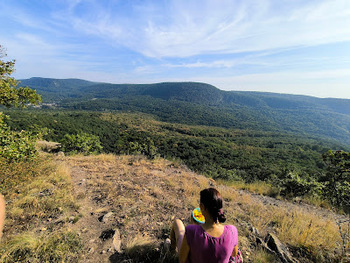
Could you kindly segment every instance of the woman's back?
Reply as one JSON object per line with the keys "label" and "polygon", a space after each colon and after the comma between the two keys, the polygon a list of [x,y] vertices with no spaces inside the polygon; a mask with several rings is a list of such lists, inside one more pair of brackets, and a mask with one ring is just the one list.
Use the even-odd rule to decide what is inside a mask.
{"label": "woman's back", "polygon": [[[206,232],[201,225],[190,225],[186,227],[186,236],[187,242],[190,248],[190,251],[187,262],[198,263],[204,262],[209,263],[213,262],[214,263],[228,262],[234,248],[238,243],[238,235],[236,227],[231,225],[227,225],[223,226],[223,230],[221,235],[219,235],[220,231],[218,229]],[[214,233],[214,236],[212,236],[208,233]]]}
{"label": "woman's back", "polygon": [[225,227],[225,226],[221,224],[215,225],[214,225],[211,227],[207,228],[205,224],[202,224],[201,226],[207,234],[213,237],[219,237],[223,234]]}

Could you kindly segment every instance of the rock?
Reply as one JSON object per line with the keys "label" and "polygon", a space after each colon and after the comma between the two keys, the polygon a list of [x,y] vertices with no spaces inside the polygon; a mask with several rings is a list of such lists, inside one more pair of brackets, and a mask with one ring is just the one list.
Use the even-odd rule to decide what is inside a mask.
{"label": "rock", "polygon": [[111,229],[106,229],[108,230],[104,230],[99,237],[101,239],[104,241],[113,237],[115,233],[115,230]]}
{"label": "rock", "polygon": [[108,213],[99,217],[98,220],[101,222],[107,222],[109,218],[113,215],[113,212],[108,212]]}
{"label": "rock", "polygon": [[50,153],[57,153],[59,152],[61,148],[61,144],[56,142],[43,141],[39,141],[38,140],[37,145],[42,151]]}
{"label": "rock", "polygon": [[281,260],[282,262],[287,263],[297,263],[298,261],[294,259],[293,258],[289,252],[286,246],[280,242],[280,240],[273,234],[270,233],[266,236],[265,241],[267,248],[268,248],[275,252]]}
{"label": "rock", "polygon": [[120,233],[118,229],[113,230],[115,231],[114,235],[113,236],[113,248],[114,248],[116,252],[121,253],[121,242]]}
{"label": "rock", "polygon": [[171,240],[168,238],[166,238],[163,245],[165,250],[166,251],[170,251],[171,245]]}
{"label": "rock", "polygon": [[256,237],[256,244],[259,245],[263,245],[264,247],[264,242],[263,241],[260,237]]}
{"label": "rock", "polygon": [[256,228],[252,226],[250,226],[250,230],[253,235],[258,237],[259,235],[260,237],[260,234],[257,228]]}

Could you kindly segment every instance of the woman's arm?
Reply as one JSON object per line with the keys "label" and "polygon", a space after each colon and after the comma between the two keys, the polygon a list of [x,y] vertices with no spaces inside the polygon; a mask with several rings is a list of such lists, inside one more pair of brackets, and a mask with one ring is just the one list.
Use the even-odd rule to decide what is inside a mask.
{"label": "woman's arm", "polygon": [[185,263],[187,259],[190,249],[190,248],[187,242],[186,235],[185,235],[183,239],[179,253],[179,262],[181,263]]}
{"label": "woman's arm", "polygon": [[238,245],[236,245],[233,250],[232,255],[232,257],[236,257],[238,253]]}
{"label": "woman's arm", "polygon": [[5,216],[5,202],[4,198],[0,193],[0,240],[2,236],[2,233],[3,227]]}

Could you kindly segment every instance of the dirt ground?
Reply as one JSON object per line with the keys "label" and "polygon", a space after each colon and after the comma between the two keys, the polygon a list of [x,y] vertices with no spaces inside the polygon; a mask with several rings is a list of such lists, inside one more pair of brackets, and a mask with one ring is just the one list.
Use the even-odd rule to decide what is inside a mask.
{"label": "dirt ground", "polygon": [[[199,205],[199,190],[212,186],[216,186],[225,198],[225,207],[229,208],[226,222],[236,225],[240,232],[240,244],[246,262],[251,262],[250,257],[255,248],[255,237],[251,234],[252,222],[247,222],[243,215],[249,212],[248,204],[258,203],[266,207],[286,208],[291,210],[297,208],[324,218],[337,217],[332,212],[305,204],[287,202],[268,197],[253,194],[240,190],[232,190],[230,186],[218,185],[212,180],[194,173],[182,165],[161,159],[151,161],[139,156],[124,156],[102,155],[90,157],[70,157],[58,158],[58,161],[66,162],[70,168],[76,198],[79,205],[79,220],[73,224],[71,228],[79,233],[85,246],[82,262],[139,262],[125,255],[125,251],[131,251],[132,247],[142,247],[139,245],[152,243],[158,252],[163,249],[163,243],[169,235],[172,221],[175,217],[183,219],[188,224],[191,210]],[[114,243],[121,242],[119,253]],[[301,257],[299,262],[312,262]],[[164,258],[162,262],[168,262]]]}

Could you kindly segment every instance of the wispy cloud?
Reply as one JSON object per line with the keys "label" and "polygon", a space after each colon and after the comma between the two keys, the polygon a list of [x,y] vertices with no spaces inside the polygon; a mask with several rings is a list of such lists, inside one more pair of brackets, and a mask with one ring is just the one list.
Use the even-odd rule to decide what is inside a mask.
{"label": "wispy cloud", "polygon": [[[87,3],[78,1],[75,5],[70,5],[68,15],[63,18],[71,22],[75,28],[89,34],[99,35],[115,43],[125,46],[135,51],[151,57],[184,57],[197,55],[205,53],[228,53],[267,50],[309,45],[314,45],[344,41],[350,41],[350,2],[346,0],[318,1],[279,1],[276,6],[276,1],[269,0],[259,1],[248,0],[244,1],[215,1],[211,0],[194,2],[181,0],[172,0],[160,5],[150,1],[138,2],[122,12],[118,11],[119,5],[111,6],[99,1],[88,1],[95,15],[87,13],[81,14],[79,10],[84,8]],[[120,5],[124,5],[121,0]]]}
{"label": "wispy cloud", "polygon": [[0,41],[8,50],[9,58],[17,58],[17,75],[21,78],[36,76],[64,78],[71,77],[86,78],[90,80],[133,83],[188,80],[208,82],[224,89],[241,89],[275,91],[291,93],[318,94],[344,89],[350,79],[344,75],[350,67],[350,1],[346,0],[260,0],[203,0],[199,1],[177,0],[155,1],[151,0],[139,1],[109,0],[81,0],[23,1],[1,0],[0,5]]}

